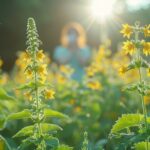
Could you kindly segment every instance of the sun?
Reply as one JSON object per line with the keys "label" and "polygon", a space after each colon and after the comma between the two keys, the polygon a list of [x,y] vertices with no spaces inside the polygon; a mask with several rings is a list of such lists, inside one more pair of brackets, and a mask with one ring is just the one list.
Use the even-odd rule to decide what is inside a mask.
{"label": "sun", "polygon": [[91,14],[93,18],[101,22],[104,22],[108,17],[112,16],[114,3],[114,0],[92,0],[91,7]]}

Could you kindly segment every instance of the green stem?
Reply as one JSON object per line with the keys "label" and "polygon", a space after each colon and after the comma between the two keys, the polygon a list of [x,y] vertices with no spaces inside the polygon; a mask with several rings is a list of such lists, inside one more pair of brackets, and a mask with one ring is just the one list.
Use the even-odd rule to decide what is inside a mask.
{"label": "green stem", "polygon": [[[40,104],[39,99],[38,89],[37,82],[37,72],[35,68],[34,71],[34,77],[35,91],[36,105],[36,111],[38,119],[37,123],[38,125],[38,133],[39,139],[41,137],[42,133],[41,124],[40,120],[39,105],[40,105],[39,102]],[[34,53],[34,69],[36,66],[36,50]],[[41,146],[42,149],[40,150],[44,150],[45,149],[44,146]]]}
{"label": "green stem", "polygon": [[[144,117],[144,119],[146,131],[148,131],[148,127],[147,118],[147,112],[146,107],[144,103],[144,97],[141,93],[140,95],[141,95],[142,106]],[[142,83],[142,75],[140,67],[139,69],[140,83]],[[146,150],[148,150],[148,144],[149,140],[147,137],[146,142]]]}

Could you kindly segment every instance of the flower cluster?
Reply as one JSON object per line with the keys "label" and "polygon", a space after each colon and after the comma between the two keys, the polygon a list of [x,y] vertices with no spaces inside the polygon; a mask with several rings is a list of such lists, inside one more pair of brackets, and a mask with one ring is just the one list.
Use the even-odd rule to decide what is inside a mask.
{"label": "flower cluster", "polygon": [[[139,67],[146,68],[149,76],[149,67],[148,63],[144,60],[143,61],[142,55],[148,56],[149,54],[150,56],[150,42],[149,42],[145,40],[144,41],[144,37],[149,37],[150,35],[150,25],[146,25],[145,27],[141,27],[139,23],[138,22],[134,25],[136,26],[132,26],[127,24],[123,25],[123,30],[122,28],[121,32],[123,35],[123,36],[128,38],[128,40],[123,43],[123,47],[122,48],[126,55],[127,54],[128,54],[134,58],[132,62],[129,66],[125,65],[120,68],[119,71],[120,74],[123,74],[128,71],[132,69],[139,68]],[[140,37],[143,35],[144,36],[141,40]]]}
{"label": "flower cluster", "polygon": [[[26,66],[25,69],[25,74],[27,79],[32,82],[38,85],[42,84],[44,85],[46,81],[48,72],[47,71],[47,64],[44,63],[44,60],[46,56],[44,55],[43,50],[39,50],[38,48],[41,43],[36,32],[35,24],[34,23],[32,20],[29,20],[27,28],[28,39],[27,43],[28,47],[26,51],[22,55],[22,60]],[[46,88],[42,91],[40,91],[40,95],[44,96],[46,100],[47,99],[54,99],[54,95],[55,93],[51,88],[50,90]],[[31,97],[32,91],[28,91],[28,92],[24,94],[29,97],[30,101],[32,99],[32,95]],[[36,44],[33,44],[34,43]]]}
{"label": "flower cluster", "polygon": [[138,37],[136,36],[140,33],[141,33],[146,37],[150,37],[150,25],[148,25],[144,27],[140,27],[138,23],[137,22],[135,26],[131,26],[127,24],[123,25],[123,30],[122,28],[121,32],[123,35],[123,36],[128,38],[129,39],[134,36],[137,38],[135,40],[131,39],[133,40],[128,40],[123,43],[123,50],[124,50],[126,54],[132,55],[136,53],[137,53],[138,49],[140,49],[140,53],[142,49],[143,54],[147,56],[150,55],[150,42],[146,42],[145,40],[141,40],[137,39]]}

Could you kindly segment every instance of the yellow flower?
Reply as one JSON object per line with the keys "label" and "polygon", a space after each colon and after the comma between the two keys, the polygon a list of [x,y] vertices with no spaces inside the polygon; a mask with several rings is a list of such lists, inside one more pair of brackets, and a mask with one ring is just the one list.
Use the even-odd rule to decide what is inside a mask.
{"label": "yellow flower", "polygon": [[3,62],[0,58],[0,67],[2,67],[3,63]]}
{"label": "yellow flower", "polygon": [[147,56],[148,55],[150,55],[150,42],[142,42],[143,49],[143,53]]}
{"label": "yellow flower", "polygon": [[30,92],[26,92],[25,94],[24,92],[24,97],[25,95],[26,99],[27,97],[30,102],[32,100],[32,96]]}
{"label": "yellow flower", "polygon": [[59,84],[63,84],[66,83],[67,79],[62,75],[61,74],[57,74],[56,77],[57,81]]}
{"label": "yellow flower", "polygon": [[150,76],[150,68],[148,68],[147,71],[147,76]]}
{"label": "yellow flower", "polygon": [[102,85],[97,81],[90,81],[87,83],[87,87],[93,89],[91,90],[95,90],[102,89]]}
{"label": "yellow flower", "polygon": [[125,74],[126,71],[127,73],[128,69],[126,66],[123,66],[119,68],[119,74],[121,75]]}
{"label": "yellow flower", "polygon": [[76,104],[75,103],[75,99],[72,99],[68,102],[72,105]]}
{"label": "yellow flower", "polygon": [[26,61],[24,62],[29,63],[31,60],[30,54],[27,52],[22,52],[20,57],[24,60],[22,61]]}
{"label": "yellow flower", "polygon": [[28,79],[32,78],[33,74],[33,73],[31,69],[27,69],[25,72],[27,80]]}
{"label": "yellow flower", "polygon": [[143,28],[143,30],[145,37],[146,37],[150,36],[150,25],[146,26]]}
{"label": "yellow flower", "polygon": [[46,75],[47,75],[47,64],[42,64],[42,65],[38,67],[38,72],[41,76]]}
{"label": "yellow flower", "polygon": [[149,105],[150,103],[150,96],[144,96],[144,103],[145,105]]}
{"label": "yellow flower", "polygon": [[123,50],[125,50],[125,53],[128,54],[133,55],[135,53],[136,49],[136,47],[134,43],[130,41],[127,41],[123,43]]}
{"label": "yellow flower", "polygon": [[40,76],[40,82],[44,84],[47,78],[47,76],[43,74],[44,75]]}
{"label": "yellow flower", "polygon": [[45,57],[44,52],[43,54],[43,50],[39,50],[36,55],[37,60],[41,62],[43,62],[43,60]]}
{"label": "yellow flower", "polygon": [[81,108],[82,107],[79,106],[75,107],[75,112],[81,112]]}
{"label": "yellow flower", "polygon": [[45,99],[54,99],[55,91],[54,91],[50,89],[51,90],[45,90],[44,95],[45,95]]}
{"label": "yellow flower", "polygon": [[131,26],[127,24],[123,24],[122,27],[123,25],[123,29],[121,30],[121,34],[122,33],[124,37],[130,38],[130,37],[133,32],[133,30]]}
{"label": "yellow flower", "polygon": [[73,70],[70,66],[66,65],[61,65],[60,67],[60,71],[65,74],[71,75],[73,72]]}

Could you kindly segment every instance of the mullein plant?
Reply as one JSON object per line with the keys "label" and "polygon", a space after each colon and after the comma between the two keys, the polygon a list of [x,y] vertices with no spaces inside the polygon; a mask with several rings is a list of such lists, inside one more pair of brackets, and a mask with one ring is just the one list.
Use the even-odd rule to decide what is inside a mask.
{"label": "mullein plant", "polygon": [[84,132],[84,140],[82,145],[82,149],[80,150],[88,150],[89,149],[88,146],[88,133],[86,132]]}
{"label": "mullein plant", "polygon": [[[29,18],[28,20],[27,27],[27,49],[25,52],[24,58],[22,59],[22,63],[26,64],[25,71],[24,71],[28,82],[18,88],[18,90],[23,90],[24,92],[24,96],[28,101],[29,99],[31,106],[30,104],[29,109],[25,109],[20,112],[14,113],[9,115],[7,119],[8,121],[12,120],[21,119],[31,119],[33,122],[33,124],[28,126],[24,127],[13,136],[13,138],[24,137],[26,138],[22,141],[22,142],[18,148],[19,149],[23,149],[30,148],[38,150],[55,149],[61,148],[58,138],[54,137],[54,135],[58,131],[63,129],[59,126],[59,125],[47,123],[48,121],[47,117],[48,118],[56,117],[57,118],[66,119],[67,121],[68,117],[67,116],[59,112],[53,110],[48,107],[44,102],[44,100],[48,99],[50,100],[54,99],[54,95],[55,93],[51,86],[47,82],[46,84],[47,74],[47,64],[45,64],[43,60],[44,60],[45,56],[42,50],[39,50],[39,46],[41,45],[41,40],[40,42],[35,22],[33,18]],[[70,149],[70,148],[66,146],[66,149]]]}
{"label": "mullein plant", "polygon": [[141,27],[139,22],[136,22],[134,26],[129,25],[127,24],[123,25],[123,28],[121,32],[123,36],[128,38],[128,40],[123,43],[123,51],[131,56],[131,62],[127,65],[122,66],[119,70],[119,74],[124,74],[129,71],[133,69],[138,70],[139,81],[136,83],[131,83],[131,85],[128,85],[123,89],[129,91],[138,92],[141,101],[140,101],[143,112],[144,113],[128,114],[124,114],[116,121],[115,125],[111,128],[110,138],[114,138],[120,142],[117,146],[116,144],[114,149],[119,150],[127,149],[146,150],[150,150],[150,144],[149,140],[150,136],[150,117],[148,117],[147,110],[146,106],[144,102],[144,98],[149,95],[150,90],[150,86],[144,75],[145,75],[146,70],[149,77],[150,73],[150,66],[148,62],[146,61],[145,56],[149,57],[150,53],[150,42],[145,41],[144,38],[150,37],[150,25],[145,26]]}

